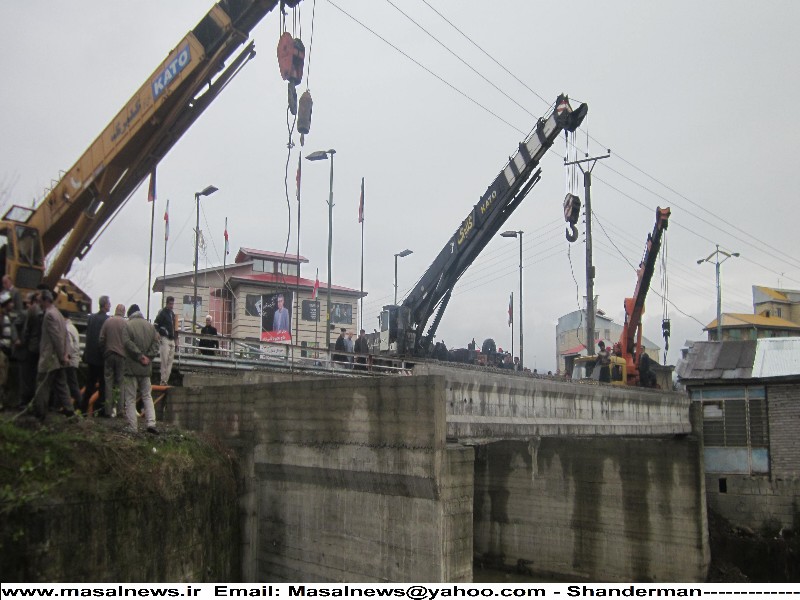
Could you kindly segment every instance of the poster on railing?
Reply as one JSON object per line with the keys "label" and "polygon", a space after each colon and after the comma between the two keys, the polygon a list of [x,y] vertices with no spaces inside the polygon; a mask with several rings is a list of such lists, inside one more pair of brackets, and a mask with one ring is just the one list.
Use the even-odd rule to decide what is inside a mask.
{"label": "poster on railing", "polygon": [[269,342],[292,343],[291,328],[293,300],[293,293],[288,291],[271,294],[246,294],[245,316],[260,317],[261,330],[260,341]]}

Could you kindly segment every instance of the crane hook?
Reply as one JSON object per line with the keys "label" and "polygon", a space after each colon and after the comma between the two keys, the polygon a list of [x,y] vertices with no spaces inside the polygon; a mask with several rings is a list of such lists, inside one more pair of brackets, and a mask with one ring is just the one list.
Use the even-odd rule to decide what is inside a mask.
{"label": "crane hook", "polygon": [[565,197],[563,205],[565,220],[568,224],[568,228],[566,232],[566,239],[570,242],[575,242],[578,238],[578,231],[576,226],[579,216],[581,203],[579,198],[571,193],[567,193]]}
{"label": "crane hook", "polygon": [[570,223],[566,231],[566,237],[567,241],[571,242],[575,242],[578,238],[579,235],[578,230],[575,224]]}

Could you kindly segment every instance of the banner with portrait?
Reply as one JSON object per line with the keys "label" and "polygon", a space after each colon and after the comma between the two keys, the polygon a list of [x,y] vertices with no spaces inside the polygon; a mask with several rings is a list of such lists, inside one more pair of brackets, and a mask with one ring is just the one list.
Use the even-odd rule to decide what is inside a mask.
{"label": "banner with portrait", "polygon": [[291,329],[292,325],[292,313],[293,293],[288,291],[274,294],[246,294],[245,312],[246,316],[253,316],[260,317],[261,323],[260,341],[273,342],[292,343]]}

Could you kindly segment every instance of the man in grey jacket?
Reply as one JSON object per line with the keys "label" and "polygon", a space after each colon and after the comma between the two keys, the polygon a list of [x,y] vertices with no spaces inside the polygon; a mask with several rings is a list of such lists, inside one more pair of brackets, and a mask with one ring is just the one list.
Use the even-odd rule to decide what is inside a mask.
{"label": "man in grey jacket", "polygon": [[65,368],[69,363],[69,355],[67,343],[67,329],[65,320],[54,304],[53,293],[44,289],[41,293],[41,303],[44,310],[41,332],[36,392],[33,403],[35,412],[40,421],[44,421],[48,409],[51,387],[54,391],[57,405],[60,405],[64,415],[68,417],[73,416],[74,412],[67,385]]}
{"label": "man in grey jacket", "polygon": [[159,338],[154,327],[149,321],[145,320],[137,304],[131,304],[127,311],[128,317],[127,326],[123,332],[123,342],[126,354],[124,371],[123,392],[124,408],[129,430],[133,432],[138,432],[136,405],[137,394],[140,394],[143,401],[147,432],[153,434],[159,433],[155,426],[156,418],[151,392],[152,358],[159,353]]}

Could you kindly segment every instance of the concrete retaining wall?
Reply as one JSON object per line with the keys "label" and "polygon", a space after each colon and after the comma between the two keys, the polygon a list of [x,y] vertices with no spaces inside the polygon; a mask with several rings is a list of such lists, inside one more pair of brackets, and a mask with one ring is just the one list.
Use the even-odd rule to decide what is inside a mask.
{"label": "concrete retaining wall", "polygon": [[243,578],[247,581],[472,581],[472,448],[445,444],[444,386],[441,377],[404,377],[354,381],[344,380],[306,381],[257,386],[184,388],[171,390],[166,417],[182,427],[213,432],[241,451],[245,489],[241,504],[243,520]]}
{"label": "concrete retaining wall", "polygon": [[552,573],[569,580],[584,579],[595,581],[704,581],[710,560],[702,479],[701,444],[695,439],[684,437],[675,439],[595,438],[543,438],[529,443],[501,442],[480,447],[476,453],[474,529],[476,555],[488,563],[498,562],[527,568],[536,573]]}

